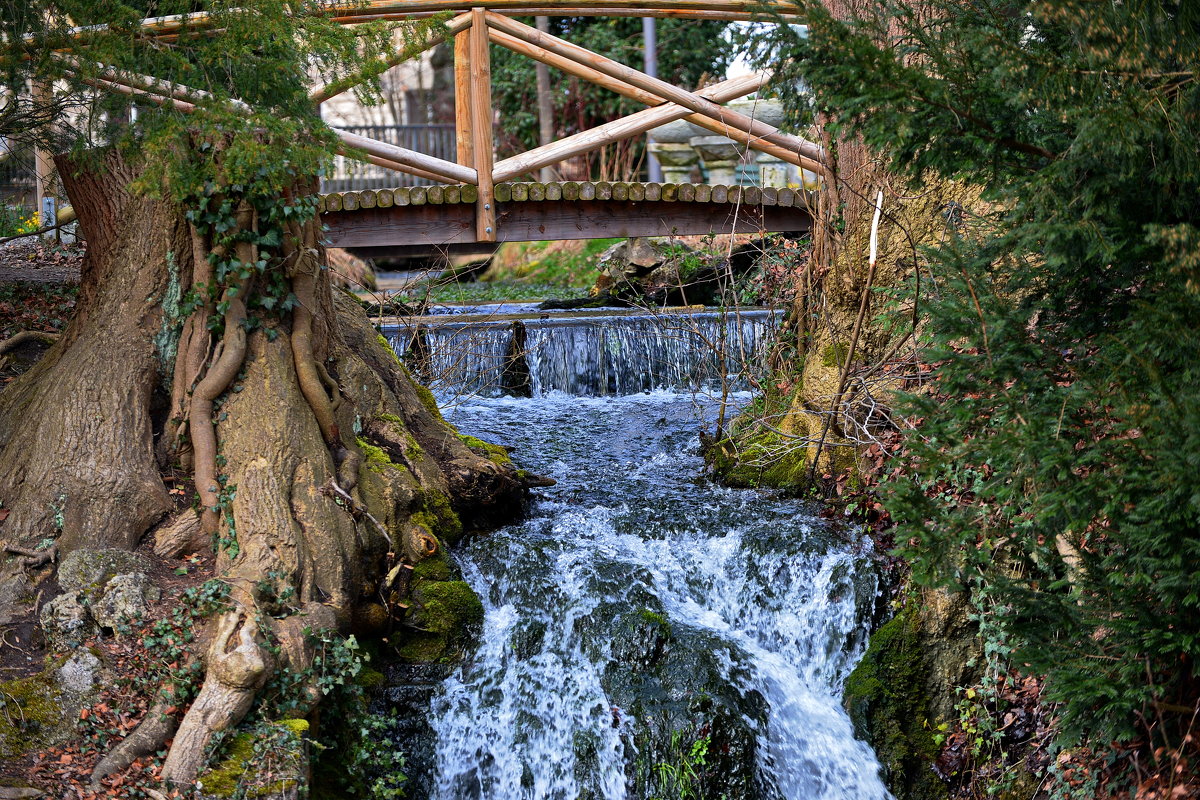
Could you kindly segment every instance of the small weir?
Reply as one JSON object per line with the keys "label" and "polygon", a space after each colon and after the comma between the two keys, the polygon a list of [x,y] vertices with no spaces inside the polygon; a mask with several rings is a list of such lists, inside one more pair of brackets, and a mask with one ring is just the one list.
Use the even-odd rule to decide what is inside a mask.
{"label": "small weir", "polygon": [[[871,748],[857,740],[840,700],[842,685],[863,650],[879,594],[868,543],[838,536],[801,501],[723,487],[704,479],[696,433],[711,424],[719,402],[694,391],[712,383],[739,384],[749,359],[708,351],[711,342],[734,342],[748,354],[761,353],[778,319],[768,311],[734,316],[705,311],[684,315],[556,316],[486,321],[449,318],[418,333],[431,369],[441,369],[446,415],[462,432],[512,447],[517,465],[558,480],[535,497],[523,521],[460,545],[453,557],[486,609],[477,645],[458,666],[393,667],[388,698],[411,721],[404,733],[410,796],[437,800],[883,800],[887,798]],[[414,341],[394,329],[387,334],[405,352]],[[745,391],[726,397],[737,405],[751,399]]]}
{"label": "small weir", "polygon": [[415,363],[419,376],[437,392],[456,392],[488,397],[507,395],[539,397],[555,391],[581,396],[620,396],[656,389],[736,390],[746,388],[748,376],[761,360],[778,324],[780,312],[762,309],[730,311],[711,309],[655,312],[602,309],[585,312],[531,313],[516,309],[517,313],[446,315],[387,325],[382,330],[398,353]]}

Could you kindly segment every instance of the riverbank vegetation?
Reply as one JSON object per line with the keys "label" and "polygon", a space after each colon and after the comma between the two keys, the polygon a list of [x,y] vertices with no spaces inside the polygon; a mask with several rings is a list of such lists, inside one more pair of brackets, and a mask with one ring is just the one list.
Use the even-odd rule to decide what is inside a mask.
{"label": "riverbank vegetation", "polygon": [[[1185,2],[1110,4],[1000,0],[969,4],[930,2],[797,4],[810,23],[805,37],[783,26],[758,44],[812,92],[792,101],[817,118],[833,149],[867,147],[876,171],[839,187],[860,196],[825,212],[824,224],[857,228],[854,257],[864,263],[866,215],[842,212],[886,189],[882,226],[911,237],[891,282],[872,284],[859,266],[855,296],[873,295],[878,312],[866,330],[877,357],[834,357],[843,368],[833,406],[788,405],[784,417],[835,411],[827,444],[858,443],[859,458],[823,460],[815,471],[857,498],[868,518],[892,538],[913,586],[898,602],[925,605],[934,586],[966,596],[979,653],[974,684],[941,687],[956,694],[957,711],[912,733],[933,745],[925,764],[951,780],[920,791],[891,776],[902,797],[943,795],[1197,797],[1197,725],[1200,720],[1200,535],[1194,473],[1200,457],[1200,401],[1197,397],[1200,308],[1200,134],[1200,10]],[[807,380],[822,318],[792,321],[798,339],[776,382]],[[901,216],[914,200],[938,194],[935,237],[916,234]],[[884,397],[888,408],[879,425],[866,425]],[[821,443],[801,435],[805,460]],[[946,185],[963,188],[959,199],[945,201]],[[911,323],[895,328],[897,308]]]}

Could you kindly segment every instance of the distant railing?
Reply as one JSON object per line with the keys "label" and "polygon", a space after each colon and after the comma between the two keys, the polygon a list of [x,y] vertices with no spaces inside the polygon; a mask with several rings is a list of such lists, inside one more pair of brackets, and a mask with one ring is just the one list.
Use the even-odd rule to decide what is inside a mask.
{"label": "distant railing", "polygon": [[11,205],[34,205],[35,182],[34,156],[32,150],[22,149],[5,154],[0,163],[0,202]]}
{"label": "distant railing", "polygon": [[[440,158],[452,162],[456,160],[455,130],[454,124],[419,124],[415,125],[370,125],[344,126],[339,129],[350,133]],[[321,191],[326,193],[407,186],[430,185],[431,181],[366,162],[337,156],[333,173],[321,182]]]}

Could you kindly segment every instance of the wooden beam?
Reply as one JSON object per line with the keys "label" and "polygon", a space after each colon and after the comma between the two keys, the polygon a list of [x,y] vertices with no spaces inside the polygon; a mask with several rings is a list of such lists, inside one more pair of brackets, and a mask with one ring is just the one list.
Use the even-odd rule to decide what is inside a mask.
{"label": "wooden beam", "polygon": [[[401,164],[390,160],[367,154],[365,159],[370,163],[391,170],[413,175],[428,180],[435,182],[439,182],[444,181],[442,177],[426,171],[413,167]],[[346,151],[341,154],[351,157]]]}
{"label": "wooden beam", "polygon": [[[725,14],[727,19],[746,20],[765,20],[778,13],[788,21],[798,20],[794,6],[784,0],[604,0],[591,4],[584,0],[543,0],[539,3],[532,3],[528,0],[376,0],[359,6],[356,13],[341,4],[330,3],[322,13],[341,21],[352,21],[355,17],[410,19],[446,11],[466,11],[472,8],[488,8],[521,16],[677,16],[683,18],[714,18],[712,14]],[[144,18],[140,24],[141,33],[156,36],[176,34],[185,29],[202,30],[213,26],[216,15],[200,12],[191,14]],[[82,38],[94,33],[120,32],[107,23],[72,28],[65,34],[72,38]],[[29,34],[25,38],[31,42],[35,35]]]}
{"label": "wooden beam", "polygon": [[[686,9],[657,9],[619,8],[603,6],[548,8],[530,5],[526,7],[513,7],[493,8],[496,12],[507,16],[522,17],[535,16],[560,17],[564,16],[581,17],[647,17],[677,19],[728,21],[781,21],[786,24],[801,24],[805,19],[793,13],[779,13],[765,18],[764,14],[757,12]],[[421,19],[443,12],[426,11],[416,12],[402,11],[363,12],[346,16],[334,16],[334,20],[342,24],[355,24],[374,21],[392,21]]]}
{"label": "wooden beam", "polygon": [[824,151],[819,145],[780,132],[772,126],[719,105],[627,66],[519,22],[491,12],[486,12],[489,25],[524,41],[593,69],[618,80],[673,102],[703,116],[720,122],[732,129],[738,130],[793,151],[817,162],[824,163]]}
{"label": "wooden beam", "polygon": [[[86,63],[71,55],[56,52],[52,57],[69,68],[69,71],[80,77],[96,77],[109,83],[122,85],[148,93],[184,101],[194,104],[206,101],[219,101],[217,97],[209,92],[162,80],[148,75],[140,74],[98,63]],[[251,113],[251,107],[242,100],[231,99],[223,102],[231,108],[241,113]]]}
{"label": "wooden beam", "polygon": [[418,169],[434,176],[439,180],[450,183],[477,183],[476,171],[446,160],[354,134],[335,128],[334,132],[347,146],[405,167]]}
{"label": "wooden beam", "polygon": [[368,69],[313,89],[309,94],[310,100],[317,104],[324,102],[367,81],[372,79],[384,71],[412,58],[469,28],[471,20],[470,13],[462,13],[447,22],[444,28],[430,33],[423,40],[406,45],[388,58]]}
{"label": "wooden beam", "polygon": [[[643,236],[702,235],[713,233],[754,233],[764,231],[802,232],[811,228],[811,214],[801,207],[758,206],[687,202],[580,201],[568,202],[544,200],[505,204],[499,216],[496,241],[535,241]],[[433,246],[475,243],[475,213],[469,204],[412,205],[364,210],[328,212],[322,216],[330,245],[341,247]]]}
{"label": "wooden beam", "polygon": [[[641,111],[585,131],[571,135],[545,146],[535,148],[496,164],[494,171],[496,181],[506,181],[531,171],[602,147],[619,140],[636,136],[661,125],[689,116],[690,111],[674,104],[668,103]],[[765,83],[766,75],[751,75],[728,80],[701,90],[697,93],[716,102],[726,102],[756,91]]]}
{"label": "wooden beam", "polygon": [[489,43],[486,12],[479,7],[471,10],[472,26],[469,33],[470,67],[469,95],[471,111],[472,137],[472,152],[477,180],[478,192],[476,222],[476,235],[479,241],[496,241],[496,216],[493,192],[493,124]]}
{"label": "wooden beam", "polygon": [[[494,42],[514,51],[601,86],[622,95],[646,104],[658,107],[665,102],[663,98],[614,78],[573,60],[556,54],[504,32],[492,29],[489,34]],[[782,146],[683,108],[681,113],[673,115],[659,124],[683,118],[696,125],[801,167],[822,173],[827,170],[822,163],[801,154],[795,149]],[[759,72],[760,86],[769,80],[769,75]],[[496,180],[505,180],[521,173],[506,174]],[[703,90],[695,94],[700,97],[707,97]],[[738,95],[742,96],[756,90],[751,89]],[[726,100],[714,100],[719,103]]]}
{"label": "wooden beam", "polygon": [[502,31],[491,29],[488,34],[492,41],[508,49],[624,96],[650,106],[660,105],[668,101],[661,96],[644,90],[617,79],[572,59],[561,56]]}
{"label": "wooden beam", "polygon": [[469,32],[462,32],[455,36],[454,43],[455,128],[456,140],[456,159],[459,164],[470,168],[474,167],[471,125],[470,84],[470,39]]}

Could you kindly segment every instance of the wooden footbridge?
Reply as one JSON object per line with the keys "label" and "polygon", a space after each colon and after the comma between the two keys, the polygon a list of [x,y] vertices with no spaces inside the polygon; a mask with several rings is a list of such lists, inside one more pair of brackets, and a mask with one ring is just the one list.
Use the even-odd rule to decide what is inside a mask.
{"label": "wooden footbridge", "polygon": [[[321,206],[331,245],[361,248],[434,247],[493,242],[650,235],[807,230],[811,220],[806,192],[788,189],[624,182],[519,182],[539,170],[680,119],[823,176],[827,172],[821,147],[721,105],[765,88],[772,76],[762,72],[726,80],[692,93],[518,21],[513,16],[624,16],[730,20],[759,19],[766,4],[757,0],[586,0],[454,0],[370,0],[358,6],[331,4],[327,13],[346,25],[371,20],[417,19],[449,11],[457,14],[416,44],[400,48],[385,64],[393,67],[440,43],[454,41],[456,158],[455,162],[336,129],[345,155],[436,182],[434,186],[338,193],[322,196]],[[494,154],[492,88],[489,48],[493,43],[646,105],[644,110],[499,161]],[[94,86],[189,110],[203,93],[114,69],[88,79]],[[147,19],[142,24],[147,33],[167,35],[203,23],[204,14]],[[311,90],[313,103],[321,103],[371,78],[362,74]]]}

